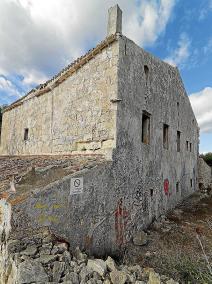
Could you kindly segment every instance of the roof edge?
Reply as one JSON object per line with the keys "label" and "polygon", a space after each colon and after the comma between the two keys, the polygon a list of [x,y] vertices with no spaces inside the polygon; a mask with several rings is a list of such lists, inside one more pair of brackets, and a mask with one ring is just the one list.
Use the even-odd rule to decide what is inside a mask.
{"label": "roof edge", "polygon": [[[24,100],[29,100],[35,97],[38,97],[52,90],[64,81],[70,76],[83,66],[98,54],[106,47],[110,44],[117,40],[118,40],[119,34],[117,33],[118,34],[113,34],[107,37],[94,48],[90,50],[84,55],[80,57],[63,69],[56,75],[54,77],[42,84],[41,84],[27,93],[26,95],[16,101],[6,108],[5,107],[4,113],[23,104]],[[28,99],[27,97],[32,94],[34,95]]]}

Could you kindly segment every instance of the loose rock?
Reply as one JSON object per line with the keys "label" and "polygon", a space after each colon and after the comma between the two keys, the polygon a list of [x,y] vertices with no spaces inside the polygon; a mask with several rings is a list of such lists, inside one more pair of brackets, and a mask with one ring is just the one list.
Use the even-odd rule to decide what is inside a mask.
{"label": "loose rock", "polygon": [[17,283],[20,283],[45,282],[43,283],[48,282],[49,278],[40,262],[34,261],[25,261],[21,263],[20,263],[19,267],[18,279]]}
{"label": "loose rock", "polygon": [[126,283],[127,279],[127,275],[126,273],[122,271],[115,270],[110,273],[111,282],[114,284],[122,284]]}
{"label": "loose rock", "polygon": [[146,245],[148,241],[147,236],[147,235],[144,231],[140,231],[140,232],[135,233],[133,237],[133,241],[134,245],[141,246]]}
{"label": "loose rock", "polygon": [[109,271],[113,271],[118,269],[117,268],[114,260],[109,256],[108,256],[107,260],[105,262]]}
{"label": "loose rock", "polygon": [[100,276],[104,276],[107,270],[107,268],[106,264],[103,260],[99,259],[91,260],[89,258],[87,265],[87,267],[94,271],[96,271]]}

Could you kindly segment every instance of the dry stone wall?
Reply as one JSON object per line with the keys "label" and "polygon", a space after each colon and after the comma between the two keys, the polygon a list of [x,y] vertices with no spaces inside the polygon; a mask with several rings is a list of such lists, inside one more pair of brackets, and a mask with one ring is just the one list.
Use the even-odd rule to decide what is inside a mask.
{"label": "dry stone wall", "polygon": [[[92,151],[104,149],[110,149],[114,147],[115,141],[116,106],[110,101],[116,98],[117,90],[117,72],[118,50],[118,44],[115,40],[112,44],[105,48],[63,82],[49,92],[37,97],[36,96],[25,100],[22,104],[4,113],[3,117],[2,136],[2,153],[11,155],[14,154],[33,154],[56,153],[65,153],[75,151]],[[28,139],[24,141],[24,130],[28,128]]]}

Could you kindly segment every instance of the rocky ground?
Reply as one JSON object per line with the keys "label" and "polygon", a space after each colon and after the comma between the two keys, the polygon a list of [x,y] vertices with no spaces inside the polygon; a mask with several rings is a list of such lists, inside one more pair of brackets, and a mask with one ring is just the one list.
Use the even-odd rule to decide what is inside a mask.
{"label": "rocky ground", "polygon": [[20,240],[9,240],[7,247],[10,257],[10,261],[5,272],[3,283],[23,284],[26,283],[40,283],[44,284],[48,283],[85,284],[85,283],[92,284],[112,284],[122,284],[126,283],[145,284],[145,283],[152,284],[162,283],[171,284],[178,283],[173,280],[165,276],[160,276],[151,268],[143,268],[138,265],[117,265],[113,259],[108,256],[105,260],[101,259],[89,258],[86,254],[81,252],[78,247],[72,254],[69,251],[69,247],[68,243],[53,236],[49,233],[48,229],[43,229],[38,232],[26,232],[26,236]]}
{"label": "rocky ground", "polygon": [[143,284],[174,284],[178,283],[193,284],[208,284],[212,283],[211,263],[212,253],[212,195],[205,193],[197,192],[193,196],[186,200],[176,209],[168,213],[167,217],[163,216],[152,224],[147,231],[142,231],[136,235],[125,251],[123,259],[113,260],[110,256],[100,259],[89,257],[77,248],[74,252],[69,252],[69,244],[64,240],[50,234],[47,228],[43,228],[36,232],[25,232],[24,237],[18,240],[10,238],[7,244],[10,260],[7,264],[2,284],[7,283],[17,284],[32,283],[53,283],[82,284],[86,283],[91,284],[120,284],[124,283]]}
{"label": "rocky ground", "polygon": [[212,283],[212,271],[211,267],[212,257],[212,197],[210,193],[197,192],[186,200],[174,210],[153,223],[146,232],[141,232],[140,239],[136,241],[140,242],[141,246],[129,245],[125,254],[125,262],[130,263],[136,263],[144,267],[153,267],[158,273],[166,275],[182,283],[199,284],[208,283]]}

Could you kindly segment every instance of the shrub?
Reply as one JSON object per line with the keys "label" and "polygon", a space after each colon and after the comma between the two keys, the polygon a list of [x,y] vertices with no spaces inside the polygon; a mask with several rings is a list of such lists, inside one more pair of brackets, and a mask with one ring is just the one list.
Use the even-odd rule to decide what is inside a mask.
{"label": "shrub", "polygon": [[212,167],[212,152],[208,152],[210,153],[202,154],[199,156],[204,159],[204,160],[208,165]]}

